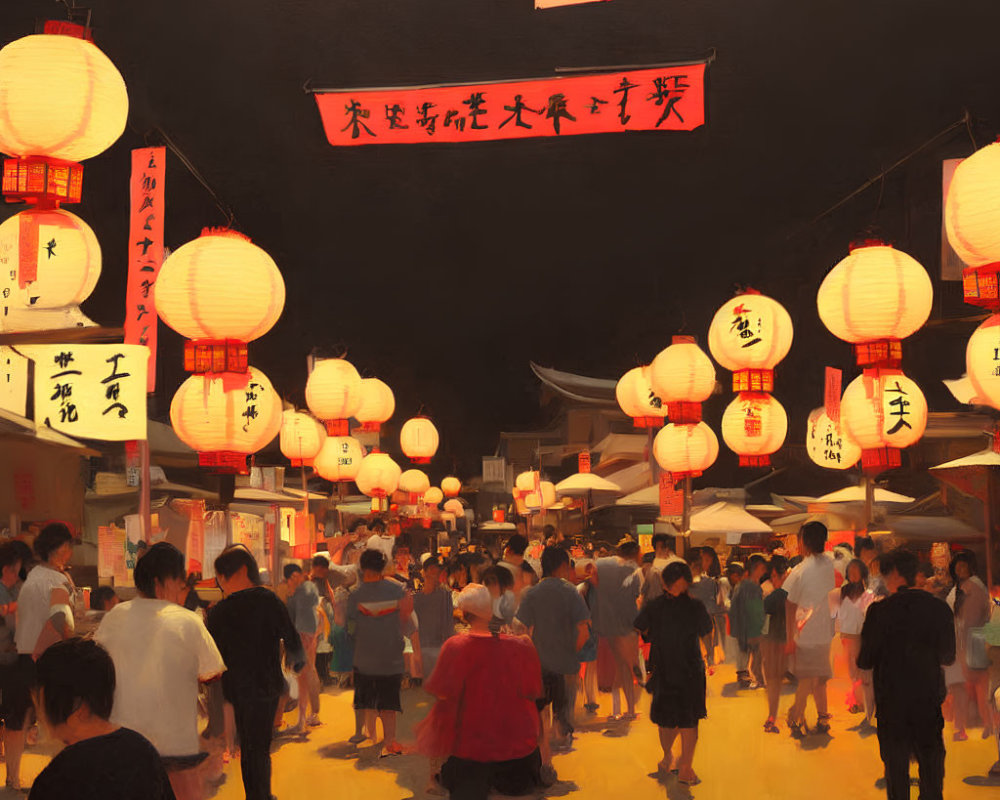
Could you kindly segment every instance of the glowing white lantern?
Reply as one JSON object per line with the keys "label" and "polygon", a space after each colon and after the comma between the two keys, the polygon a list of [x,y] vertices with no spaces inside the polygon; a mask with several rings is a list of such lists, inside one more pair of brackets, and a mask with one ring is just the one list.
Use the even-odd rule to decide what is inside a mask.
{"label": "glowing white lantern", "polygon": [[315,363],[314,368],[307,380],[305,392],[306,402],[313,415],[327,423],[327,432],[331,435],[348,435],[349,418],[355,414],[359,408],[361,396],[361,379],[356,369],[345,359],[321,359]]}
{"label": "glowing white lantern", "polygon": [[970,267],[977,267],[1000,262],[1000,207],[997,202],[1000,191],[1000,144],[994,143],[982,148],[959,164],[953,175],[946,200],[944,214],[947,237],[952,247],[963,261]]}
{"label": "glowing white lantern", "polygon": [[540,474],[536,471],[529,470],[518,474],[515,479],[515,489],[523,493],[534,491],[536,485],[540,480]]}
{"label": "glowing white lantern", "polygon": [[1000,409],[1000,315],[993,315],[985,321],[974,331],[967,345],[966,354],[967,372],[976,396],[975,403]]}
{"label": "glowing white lantern", "polygon": [[205,229],[200,237],[183,245],[171,254],[162,265],[156,284],[155,297],[157,311],[167,325],[195,343],[249,342],[267,333],[281,315],[285,300],[285,285],[276,264],[265,251],[253,244],[248,237],[228,229]]}
{"label": "glowing white lantern", "polygon": [[190,376],[175,393],[170,408],[171,425],[180,439],[199,453],[199,464],[223,472],[248,472],[247,457],[270,443],[279,432],[282,422],[282,408],[281,399],[266,376],[258,369],[250,367],[246,382],[231,382],[228,378],[197,375]]}
{"label": "glowing white lantern", "polygon": [[862,453],[861,447],[847,434],[842,425],[833,421],[826,412],[825,407],[812,410],[807,421],[806,442],[806,449],[811,460],[818,465],[825,468],[840,470],[850,469],[861,459]]}
{"label": "glowing white lantern", "polygon": [[715,387],[715,369],[708,357],[691,336],[673,336],[671,345],[656,356],[649,368],[649,377],[653,391],[661,399],[668,418],[674,423],[698,423],[701,419],[700,404],[710,397]]}
{"label": "glowing white lantern", "polygon": [[823,323],[836,337],[855,345],[859,365],[899,366],[901,351],[898,341],[914,333],[926,322],[931,310],[933,299],[933,288],[926,270],[914,259],[905,253],[881,242],[872,242],[854,248],[824,279],[817,296],[818,312]]}
{"label": "glowing white lantern", "polygon": [[325,428],[308,414],[292,410],[285,410],[282,415],[282,422],[279,435],[280,448],[284,456],[290,460],[293,466],[300,466],[304,464],[311,464],[326,440]]}
{"label": "glowing white lantern", "polygon": [[430,487],[424,494],[423,501],[425,505],[436,506],[443,501],[444,497],[442,490],[437,487]]}
{"label": "glowing white lantern", "polygon": [[327,480],[337,483],[346,483],[355,479],[359,472],[364,455],[363,447],[355,438],[348,436],[327,436],[319,452],[314,458],[313,467],[320,476]]}
{"label": "glowing white lantern", "polygon": [[667,424],[656,436],[653,443],[653,456],[662,470],[672,474],[675,480],[681,477],[688,476],[696,477],[716,462],[719,450],[718,439],[710,427],[703,422],[695,424]]}
{"label": "glowing white lantern", "polygon": [[402,452],[414,463],[423,464],[429,463],[437,451],[439,443],[439,434],[431,420],[425,417],[416,417],[408,420],[404,423],[400,431],[400,444]]}
{"label": "glowing white lantern", "polygon": [[430,482],[429,478],[423,471],[415,469],[412,469],[402,472],[398,484],[398,490],[409,495],[408,502],[415,505],[420,499],[427,492],[430,487]]}
{"label": "glowing white lantern", "polygon": [[443,510],[448,513],[454,514],[456,518],[460,517],[464,517],[465,513],[464,505],[457,499],[449,499],[444,503]]}
{"label": "glowing white lantern", "polygon": [[395,410],[395,401],[393,392],[387,384],[376,378],[361,379],[360,398],[359,406],[354,416],[362,425],[362,430],[370,432],[378,432],[382,424],[391,418]]}
{"label": "glowing white lantern", "polygon": [[460,494],[462,486],[461,482],[457,477],[449,476],[443,479],[441,483],[441,489],[445,497],[451,498],[456,497]]}
{"label": "glowing white lantern", "polygon": [[112,145],[124,131],[128,113],[128,98],[125,84],[117,68],[92,42],[69,35],[40,34],[23,37],[0,49],[0,151],[13,156],[39,156],[76,162],[96,156]]}
{"label": "glowing white lantern", "polygon": [[746,391],[760,391],[769,392],[773,390],[773,369],[788,354],[793,338],[793,326],[789,314],[779,302],[756,292],[747,292],[731,298],[716,313],[709,329],[708,344],[713,356],[723,367],[733,372],[733,390],[737,392]]}
{"label": "glowing white lantern", "polygon": [[616,398],[623,412],[633,419],[635,427],[640,428],[660,427],[667,410],[650,385],[648,367],[637,367],[625,373],[616,385]]}
{"label": "glowing white lantern", "polygon": [[358,488],[364,495],[375,498],[386,498],[397,490],[402,471],[400,467],[385,453],[371,453],[362,460],[360,468],[355,478]]}
{"label": "glowing white lantern", "polygon": [[541,511],[556,505],[558,501],[554,483],[547,481],[540,481],[538,491],[533,490],[524,496],[523,501],[525,507],[530,511]]}
{"label": "glowing white lantern", "polygon": [[768,393],[739,393],[725,411],[721,423],[722,436],[728,447],[740,456],[740,466],[765,466],[770,464],[770,456],[780,448],[787,434],[787,416],[781,404]]}
{"label": "glowing white lantern", "polygon": [[1,303],[18,308],[48,309],[78,306],[92,293],[101,273],[101,250],[94,232],[82,219],[63,209],[27,209],[9,218],[0,225],[0,263],[4,263],[4,274],[0,281],[5,293]]}
{"label": "glowing white lantern", "polygon": [[841,421],[845,431],[862,449],[862,462],[866,470],[900,466],[899,450],[911,446],[921,438],[926,426],[928,409],[924,395],[916,383],[898,371],[884,370],[874,377],[862,375],[850,383],[844,393],[841,405]]}

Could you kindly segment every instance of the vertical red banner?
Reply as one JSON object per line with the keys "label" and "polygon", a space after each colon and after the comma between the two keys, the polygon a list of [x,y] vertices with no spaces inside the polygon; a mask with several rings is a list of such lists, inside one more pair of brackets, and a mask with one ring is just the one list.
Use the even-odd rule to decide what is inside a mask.
{"label": "vertical red banner", "polygon": [[666,517],[679,516],[683,514],[684,492],[676,486],[672,473],[661,472],[659,478],[660,517]]}
{"label": "vertical red banner", "polygon": [[839,424],[840,418],[840,406],[842,391],[842,371],[838,369],[830,367],[826,367],[825,374],[825,392],[824,403],[826,414],[834,423]]}
{"label": "vertical red banner", "polygon": [[130,223],[128,271],[124,343],[146,345],[150,351],[149,366],[147,374],[147,393],[155,390],[157,325],[154,297],[155,282],[164,257],[165,147],[133,149],[130,185]]}

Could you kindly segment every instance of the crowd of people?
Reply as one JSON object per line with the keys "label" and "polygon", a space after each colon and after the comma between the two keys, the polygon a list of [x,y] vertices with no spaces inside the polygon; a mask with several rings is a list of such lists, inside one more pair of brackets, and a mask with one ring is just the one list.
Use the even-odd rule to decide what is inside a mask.
{"label": "crowd of people", "polygon": [[[944,774],[943,703],[951,707],[955,741],[966,740],[975,717],[985,739],[996,733],[1000,662],[997,609],[969,551],[956,552],[945,572],[901,548],[880,555],[870,538],[830,549],[821,523],[803,525],[794,557],[777,545],[724,565],[713,548],[689,548],[682,558],[667,535],[657,534],[645,556],[633,538],[611,544],[573,545],[550,527],[536,544],[515,533],[497,550],[470,547],[447,555],[413,552],[407,539],[391,537],[377,518],[329,541],[328,550],[305,563],[288,561],[276,589],[263,585],[258,565],[246,547],[230,545],[213,563],[220,599],[211,603],[199,598],[181,552],[165,541],[150,546],[135,563],[135,598],[122,603],[108,586],[90,592],[91,610],[81,615],[69,570],[73,535],[58,522],[42,529],[31,550],[19,540],[0,544],[0,702],[7,787],[21,789],[20,759],[34,719],[65,746],[33,782],[31,798],[169,798],[200,800],[228,762],[238,757],[247,800],[271,800],[271,743],[275,736],[302,736],[319,724],[321,686],[353,689],[354,745],[370,742],[384,758],[405,752],[397,734],[404,689],[418,686],[435,700],[429,713],[416,726],[416,748],[432,765],[428,792],[465,800],[483,800],[491,792],[520,796],[556,783],[553,755],[572,749],[580,715],[596,715],[598,692],[611,693],[611,725],[637,721],[642,689],[650,694],[649,721],[657,727],[663,754],[655,769],[662,778],[690,786],[702,781],[694,766],[699,724],[707,715],[706,680],[725,661],[734,662],[737,690],[762,690],[763,732],[802,738],[830,733],[832,644],[838,633],[850,674],[845,709],[877,732],[889,800],[909,797],[911,756],[918,762],[922,799],[941,798]],[[795,684],[794,700],[781,721],[779,703],[784,682]],[[297,709],[296,723],[282,728],[284,714]]]}

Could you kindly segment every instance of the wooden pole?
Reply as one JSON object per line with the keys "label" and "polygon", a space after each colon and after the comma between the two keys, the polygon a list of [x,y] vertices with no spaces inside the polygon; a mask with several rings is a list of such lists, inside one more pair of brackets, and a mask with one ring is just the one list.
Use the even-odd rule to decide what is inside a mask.
{"label": "wooden pole", "polygon": [[139,510],[144,541],[149,544],[152,536],[150,486],[150,451],[148,439],[142,439],[137,442],[140,465],[140,485]]}
{"label": "wooden pole", "polygon": [[675,551],[679,556],[684,554],[686,538],[688,536],[691,520],[691,510],[692,492],[691,475],[686,475],[684,479],[683,487],[683,508],[681,537],[675,544]]}
{"label": "wooden pole", "polygon": [[[308,527],[309,517],[309,496],[306,469],[304,462],[301,467],[301,478],[303,493],[303,508],[304,522]],[[315,553],[317,548],[316,539],[316,529],[314,525],[309,531],[310,557]]]}
{"label": "wooden pole", "polygon": [[866,534],[870,534],[872,528],[874,512],[874,498],[875,486],[874,479],[868,475],[863,478],[863,484],[865,491],[865,503],[864,510],[865,518]]}

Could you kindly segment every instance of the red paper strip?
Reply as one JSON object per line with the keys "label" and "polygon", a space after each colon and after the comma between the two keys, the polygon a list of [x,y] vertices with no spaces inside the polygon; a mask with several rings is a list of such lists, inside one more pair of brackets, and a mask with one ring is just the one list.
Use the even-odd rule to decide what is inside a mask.
{"label": "red paper strip", "polygon": [[830,367],[826,367],[825,374],[825,390],[824,405],[827,416],[835,423],[839,425],[840,417],[840,405],[842,393],[842,371],[838,369]]}
{"label": "red paper strip", "polygon": [[137,149],[132,151],[132,169],[130,183],[130,222],[128,275],[124,343],[145,345],[151,350],[147,375],[147,392],[155,391],[157,319],[154,297],[154,286],[163,259],[164,199],[166,149],[162,147]]}
{"label": "red paper strip", "polygon": [[550,136],[638,131],[692,130],[704,124],[704,63],[607,73],[482,84],[465,84],[372,90],[358,89],[316,91],[315,96],[328,140],[334,146],[390,143],[465,142]]}
{"label": "red paper strip", "polygon": [[678,489],[674,482],[672,473],[661,472],[659,482],[660,516],[665,517],[679,516],[683,514],[684,489]]}

